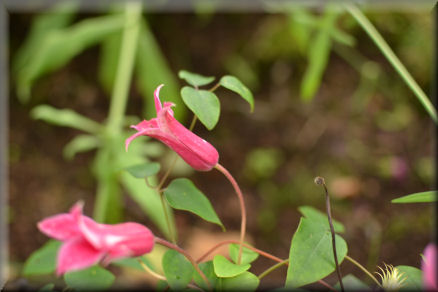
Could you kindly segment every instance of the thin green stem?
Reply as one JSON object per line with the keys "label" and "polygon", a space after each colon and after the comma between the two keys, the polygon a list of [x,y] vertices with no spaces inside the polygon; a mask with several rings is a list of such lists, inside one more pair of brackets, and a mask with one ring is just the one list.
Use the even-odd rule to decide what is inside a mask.
{"label": "thin green stem", "polygon": [[170,221],[170,217],[168,211],[166,202],[164,196],[163,192],[159,192],[160,200],[162,205],[163,211],[168,229],[169,234],[170,238],[173,243],[176,243],[175,232],[174,234],[173,229]]}
{"label": "thin green stem", "polygon": [[217,84],[216,84],[210,89],[207,91],[213,92],[218,88],[219,88],[221,84],[220,83],[219,81]]}
{"label": "thin green stem", "polygon": [[402,78],[415,95],[426,110],[435,123],[438,123],[438,116],[436,110],[431,102],[421,88],[413,78],[402,63],[398,58],[384,39],[374,26],[368,19],[355,5],[350,3],[345,4],[347,10],[356,20],[374,42],[387,59]]}
{"label": "thin green stem", "polygon": [[364,267],[358,262],[352,258],[347,255],[344,257],[359,268],[366,274],[380,287],[382,287],[378,280]]}
{"label": "thin green stem", "polygon": [[189,130],[192,131],[195,125],[197,120],[197,116],[195,115],[194,114],[192,121],[190,125]]}
{"label": "thin green stem", "polygon": [[242,255],[242,248],[243,248],[246,229],[246,208],[244,202],[243,195],[241,191],[239,186],[233,177],[222,165],[218,164],[214,167],[218,170],[229,180],[233,187],[238,197],[240,207],[241,211],[241,223],[240,240],[240,244],[238,256],[237,264],[240,264]]}
{"label": "thin green stem", "polygon": [[289,261],[289,259],[287,259],[274,265],[269,268],[263,272],[258,276],[259,280],[260,280],[267,275],[274,271],[280,267],[284,265],[287,265]]}
{"label": "thin green stem", "polygon": [[155,238],[155,242],[162,245],[175,250],[185,256],[191,263],[195,269],[203,279],[207,285],[210,290],[212,290],[212,288],[211,284],[208,279],[205,275],[200,269],[196,261],[192,258],[190,254],[189,254],[183,249],[179,247],[175,244],[173,244],[163,239],[156,237]]}

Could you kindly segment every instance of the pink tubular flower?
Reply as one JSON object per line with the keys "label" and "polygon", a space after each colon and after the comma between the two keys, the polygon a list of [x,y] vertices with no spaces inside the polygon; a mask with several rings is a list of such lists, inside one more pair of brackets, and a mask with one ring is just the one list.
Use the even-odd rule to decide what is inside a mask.
{"label": "pink tubular flower", "polygon": [[196,170],[201,171],[209,171],[218,163],[219,155],[216,149],[206,141],[193,133],[177,121],[173,116],[173,112],[171,108],[175,104],[165,101],[163,107],[159,98],[159,93],[163,83],[155,90],[154,94],[157,117],[150,120],[145,120],[136,125],[130,126],[139,132],[126,139],[125,145],[127,150],[131,141],[138,137],[143,135],[152,137],[159,140],[168,146],[178,154],[187,163]]}
{"label": "pink tubular flower", "polygon": [[151,231],[143,225],[131,222],[113,225],[101,224],[82,214],[83,203],[77,202],[71,209],[69,213],[63,213],[46,218],[38,223],[39,230],[50,237],[63,242],[57,257],[57,274],[61,275],[69,271],[82,269],[93,265],[102,260],[106,264],[113,260],[118,258],[139,256],[151,251],[154,245],[154,237]]}
{"label": "pink tubular flower", "polygon": [[423,281],[424,289],[432,291],[438,291],[437,278],[437,271],[438,273],[437,267],[436,256],[437,258],[436,245],[434,244],[428,244],[424,251],[422,265],[423,277]]}

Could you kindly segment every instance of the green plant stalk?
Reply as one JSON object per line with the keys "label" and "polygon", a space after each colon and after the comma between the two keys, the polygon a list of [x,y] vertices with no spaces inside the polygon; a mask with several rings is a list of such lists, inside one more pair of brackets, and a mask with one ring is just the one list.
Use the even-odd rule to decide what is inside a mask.
{"label": "green plant stalk", "polygon": [[348,260],[359,268],[366,274],[381,288],[383,288],[382,287],[378,280],[364,267],[359,263],[347,255],[345,255],[345,259],[347,259]]}
{"label": "green plant stalk", "polygon": [[134,2],[127,2],[125,14],[125,24],[123,33],[119,59],[115,80],[114,88],[112,93],[107,126],[109,130],[115,134],[119,134],[121,131],[123,119],[125,112],[132,75],[133,71],[133,67],[140,30],[141,8],[141,2],[138,1]]}
{"label": "green plant stalk", "polygon": [[[141,2],[129,2],[126,4],[125,17],[125,24],[122,35],[122,41],[114,87],[112,94],[108,118],[106,128],[106,135],[108,135],[108,139],[104,139],[105,144],[102,149],[108,148],[113,149],[110,144],[113,143],[115,137],[121,133],[128,96],[129,88],[132,76],[134,60],[136,51],[140,27],[141,9]],[[98,192],[96,203],[94,210],[94,217],[100,221],[104,221],[109,201],[109,192]]]}
{"label": "green plant stalk", "polygon": [[421,88],[413,78],[402,63],[398,58],[384,39],[374,26],[362,12],[353,4],[347,3],[345,6],[347,10],[355,19],[371,38],[387,59],[402,78],[418,99],[430,116],[434,122],[438,124],[438,119],[437,112],[433,105]]}
{"label": "green plant stalk", "polygon": [[259,280],[260,280],[266,276],[280,267],[284,265],[287,265],[289,261],[289,259],[287,259],[274,265],[269,268],[263,272],[258,276]]}

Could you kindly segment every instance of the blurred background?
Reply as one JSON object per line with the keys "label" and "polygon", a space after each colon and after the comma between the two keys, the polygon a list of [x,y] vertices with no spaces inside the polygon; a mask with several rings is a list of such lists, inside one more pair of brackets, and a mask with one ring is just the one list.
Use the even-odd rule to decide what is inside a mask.
{"label": "blurred background", "polygon": [[[193,115],[183,104],[179,91],[186,83],[178,78],[178,71],[185,70],[217,78],[230,73],[238,78],[254,93],[255,109],[251,114],[248,104],[232,92],[220,88],[216,91],[221,103],[221,115],[217,126],[210,132],[199,122],[193,131],[214,145],[220,153],[220,163],[230,170],[243,190],[248,210],[248,242],[283,259],[288,257],[291,239],[301,216],[297,208],[308,204],[324,212],[325,207],[322,189],[313,183],[314,176],[324,176],[331,196],[333,216],[347,227],[343,237],[348,245],[348,254],[372,271],[384,264],[420,266],[420,254],[433,236],[433,213],[431,204],[391,204],[391,199],[412,193],[433,189],[435,176],[433,122],[414,95],[353,17],[341,8],[292,6],[283,8],[281,13],[266,7],[266,12],[248,13],[224,13],[209,7],[197,7],[192,13],[144,13],[143,17],[125,115],[118,135],[111,135],[97,128],[109,121],[108,114],[114,99],[112,94],[121,40],[121,11],[112,8],[106,13],[85,13],[68,4],[53,8],[56,13],[11,13],[10,18],[9,45],[11,60],[9,158],[10,185],[9,208],[9,276],[11,285],[40,285],[54,280],[55,276],[27,277],[22,275],[23,264],[30,254],[46,242],[47,238],[37,230],[36,223],[44,217],[67,211],[79,199],[85,200],[85,213],[103,222],[135,221],[147,225],[157,236],[166,237],[160,214],[152,214],[153,196],[141,180],[134,181],[124,177],[121,169],[128,164],[135,164],[137,156],[162,163],[162,174],[171,161],[171,151],[157,142],[143,138],[130,158],[124,151],[123,139],[134,132],[127,127],[145,118],[153,118],[152,94],[157,85],[165,83],[160,99],[176,102],[175,114],[188,128]],[[434,18],[431,9],[373,10],[366,14],[425,92],[430,96],[433,70]],[[239,237],[240,213],[233,189],[221,174],[215,171],[204,173],[194,172],[180,160],[172,173],[171,178],[187,176],[207,195],[227,229],[227,233],[187,212],[174,211],[179,244],[195,254],[207,249],[219,240]],[[117,284],[154,284],[146,275],[110,266],[119,278]],[[285,267],[264,278],[262,287],[283,286],[286,272]],[[368,278],[349,262],[343,262],[343,274],[351,273],[368,283]],[[251,270],[258,275],[273,263],[260,257]],[[96,206],[99,198],[111,198],[104,212]],[[329,276],[327,282],[336,283],[335,277]]]}

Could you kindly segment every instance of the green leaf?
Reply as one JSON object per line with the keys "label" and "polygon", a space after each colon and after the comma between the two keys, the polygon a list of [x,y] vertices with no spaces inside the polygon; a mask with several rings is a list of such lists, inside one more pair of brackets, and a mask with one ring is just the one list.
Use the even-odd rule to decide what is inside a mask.
{"label": "green leaf", "polygon": [[[208,262],[203,262],[198,265],[201,271],[202,271],[209,281],[211,285],[214,290],[218,290],[218,286],[220,282],[220,278],[218,278],[214,272],[214,268],[213,263],[212,261],[206,261]],[[194,276],[194,280],[197,285],[203,289],[208,290],[209,290],[209,288],[203,279],[197,271],[195,271]]]}
{"label": "green leaf", "polygon": [[103,268],[99,266],[95,266],[82,270],[69,272],[64,275],[64,279],[67,285],[71,288],[78,290],[85,290],[89,291],[98,290],[104,290],[110,288],[114,281],[115,277],[112,273]]}
{"label": "green leaf", "polygon": [[218,122],[220,114],[220,104],[219,100],[215,94],[211,92],[204,90],[197,90],[191,87],[186,86],[181,89],[181,95],[184,102],[189,108],[209,130],[212,130]]}
{"label": "green leaf", "polygon": [[[346,290],[358,291],[362,291],[371,290],[371,288],[369,287],[363,282],[351,274],[349,274],[342,278],[343,285]],[[339,282],[333,288],[339,291],[341,290]]]}
{"label": "green leaf", "polygon": [[254,109],[254,100],[253,96],[251,92],[240,80],[235,77],[230,75],[226,75],[221,78],[220,83],[222,86],[228,89],[237,93],[238,94],[249,103],[251,109],[251,113]]}
{"label": "green leaf", "polygon": [[167,101],[175,103],[177,106],[174,111],[175,113],[175,118],[182,121],[186,115],[187,109],[180,100],[178,81],[169,66],[163,53],[156,40],[146,21],[142,21],[136,59],[136,69],[137,83],[144,99],[144,109],[143,111],[146,117],[152,117],[156,116],[153,94],[158,85],[165,84],[165,85],[160,92],[161,101]]}
{"label": "green leaf", "polygon": [[88,135],[79,135],[74,138],[64,147],[63,152],[64,157],[69,160],[73,159],[74,157],[77,153],[89,151],[96,148],[100,145],[100,141],[96,136]]}
{"label": "green leaf", "polygon": [[50,274],[54,272],[56,268],[56,261],[58,250],[62,243],[58,241],[52,240],[47,241],[42,247],[32,253],[29,257],[24,264],[23,272],[22,272],[24,276]]}
{"label": "green leaf", "polygon": [[158,173],[160,169],[160,165],[159,163],[151,162],[146,162],[148,163],[138,164],[124,169],[127,171],[133,176],[137,178],[145,178],[151,176],[152,176]]}
{"label": "green leaf", "polygon": [[406,278],[401,289],[402,290],[406,289],[410,291],[423,291],[423,281],[422,276],[423,272],[419,269],[414,267],[403,265],[402,265],[394,267],[397,268],[402,274],[402,278]]}
{"label": "green leaf", "polygon": [[150,262],[149,260],[142,256],[138,257],[132,258],[124,258],[113,261],[110,263],[122,267],[126,267],[142,271],[144,272],[145,271],[141,264],[138,262],[141,261],[147,266],[153,270],[154,270],[153,266]]}
{"label": "green leaf", "polygon": [[27,100],[30,95],[30,89],[36,79],[63,66],[74,57],[87,48],[97,43],[111,34],[121,30],[124,24],[124,18],[119,15],[114,16],[102,16],[84,20],[64,29],[57,29],[46,33],[40,44],[32,53],[32,57],[23,69],[19,71],[17,78],[17,93],[22,100]]}
{"label": "green leaf", "polygon": [[[327,216],[326,214],[310,206],[302,206],[298,208],[298,209],[303,216],[307,218],[312,220],[316,220],[322,222],[322,224],[326,224],[327,225],[326,229],[330,229]],[[341,233],[345,232],[345,228],[344,228],[343,224],[335,220],[331,220],[333,221],[333,225],[335,232],[337,232]]]}
{"label": "green leaf", "polygon": [[221,255],[215,255],[214,259],[213,260],[214,270],[215,274],[219,277],[224,278],[234,277],[248,270],[251,266],[250,264],[244,264],[238,265],[231,262]]}
{"label": "green leaf", "polygon": [[237,276],[229,278],[223,278],[222,281],[222,290],[227,291],[227,290],[234,291],[255,291],[259,285],[260,281],[257,276],[249,272],[246,271],[241,274]]}
{"label": "green leaf", "polygon": [[[247,264],[252,262],[258,258],[259,254],[256,252],[248,248],[244,247],[243,246],[242,251],[241,264]],[[239,244],[230,244],[229,247],[229,254],[231,259],[236,263],[237,263],[240,246]]]}
{"label": "green leaf", "polygon": [[45,285],[39,289],[38,288],[38,292],[51,291],[53,291],[55,285],[52,283],[50,283]]}
{"label": "green leaf", "polygon": [[415,203],[432,202],[436,202],[437,200],[437,191],[429,191],[425,192],[415,193],[391,200],[393,201],[390,202],[395,203]]}
{"label": "green leaf", "polygon": [[170,287],[173,289],[177,290],[185,288],[191,281],[195,270],[191,263],[181,254],[174,250],[168,250],[164,255],[162,259],[162,267],[166,278]]}
{"label": "green leaf", "polygon": [[76,129],[91,133],[98,133],[102,126],[98,123],[69,109],[57,109],[48,105],[40,105],[33,108],[31,112],[31,116],[35,119],[39,119],[43,120],[48,123],[60,126],[70,127]]}
{"label": "green leaf", "polygon": [[75,11],[78,3],[68,2],[59,2],[49,11],[39,14],[34,19],[27,37],[23,44],[15,54],[13,65],[14,74],[15,73],[25,67],[32,59],[35,49],[41,45],[47,33],[51,31],[65,27],[73,20]]}
{"label": "green leaf", "polygon": [[167,200],[170,206],[176,209],[181,210],[185,210],[193,213],[199,216],[205,220],[219,225],[224,229],[223,225],[213,208],[213,207],[208,199],[189,179],[184,178],[180,178],[172,181],[166,189],[164,193]]}
{"label": "green leaf", "polygon": [[[297,230],[292,239],[289,257],[289,264],[287,273],[286,286],[293,288],[302,286],[319,280],[333,272],[335,269],[335,265],[333,257],[333,253],[331,235],[325,225],[318,221],[302,217]],[[340,236],[336,235],[336,247],[338,258],[338,262],[341,263],[347,253],[347,244]]]}
{"label": "green leaf", "polygon": [[195,87],[197,87],[209,84],[214,81],[215,77],[209,77],[194,73],[183,70],[182,70],[178,72],[178,77],[185,80],[186,82]]}
{"label": "green leaf", "polygon": [[301,83],[300,93],[302,100],[309,101],[313,98],[321,83],[322,77],[328,62],[332,45],[331,38],[331,31],[332,31],[338,15],[332,11],[327,7],[323,18],[321,28],[313,40],[309,43],[308,60],[309,64],[307,68]]}

